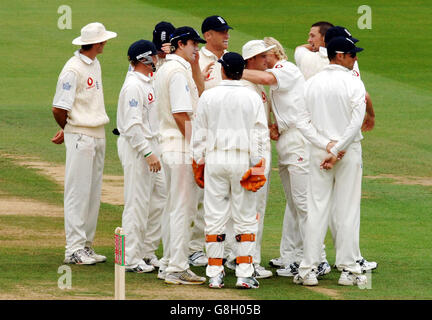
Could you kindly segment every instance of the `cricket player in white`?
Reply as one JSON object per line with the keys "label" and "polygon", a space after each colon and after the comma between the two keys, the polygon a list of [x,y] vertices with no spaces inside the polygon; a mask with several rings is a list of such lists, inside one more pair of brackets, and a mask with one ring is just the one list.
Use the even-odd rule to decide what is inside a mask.
{"label": "cricket player in white", "polygon": [[156,48],[152,42],[145,40],[135,41],[129,48],[128,53],[129,60],[133,68],[127,75],[119,96],[117,114],[117,126],[120,136],[117,141],[118,153],[124,172],[124,197],[125,201],[122,219],[122,226],[126,236],[125,249],[126,271],[141,273],[154,271],[154,266],[146,263],[143,259],[146,255],[145,238],[147,230],[149,216],[160,216],[166,201],[166,196],[164,174],[161,170],[160,153],[158,139],[158,128],[159,124],[155,94],[151,83],[150,74],[155,71],[155,66],[157,62],[157,53]]}
{"label": "cricket player in white", "polygon": [[308,80],[305,87],[305,101],[307,109],[300,117],[300,130],[311,143],[310,170],[308,189],[308,218],[306,224],[303,259],[300,265],[298,273],[294,278],[293,283],[307,285],[318,285],[315,271],[321,261],[322,246],[328,227],[329,213],[332,208],[337,226],[336,245],[336,264],[343,269],[338,284],[343,285],[365,284],[368,280],[361,272],[361,267],[356,261],[356,255],[359,249],[359,230],[362,169],[361,138],[362,140],[361,128],[366,108],[365,97],[366,92],[362,81],[351,72],[357,58],[356,53],[364,49],[356,47],[353,41],[345,37],[336,37],[327,45],[330,64],[319,73]]}
{"label": "cricket player in white", "polygon": [[81,36],[73,40],[73,44],[82,46],[64,66],[59,76],[52,111],[55,119],[62,129],[53,137],[52,142],[58,144],[65,142],[66,150],[65,182],[64,189],[64,207],[66,240],[65,263],[80,264],[93,264],[106,261],[106,257],[95,253],[92,246],[96,230],[100,201],[105,151],[105,130],[104,125],[110,122],[105,110],[102,83],[101,68],[96,56],[102,53],[107,40],[116,37],[116,33],[107,31],[102,24],[96,22],[87,25],[81,29]]}
{"label": "cricket player in white", "polygon": [[163,214],[163,223],[169,224],[168,242],[164,246],[164,255],[160,262],[160,271],[159,278],[164,278],[167,284],[201,284],[205,282],[205,277],[199,277],[190,270],[188,259],[188,247],[190,236],[190,225],[197,212],[197,187],[194,181],[189,150],[191,128],[199,97],[199,87],[194,80],[193,73],[198,74],[202,77],[198,62],[198,43],[205,43],[196,30],[185,26],[176,29],[171,37],[171,42],[174,52],[166,56],[167,60],[156,74],[154,83],[155,91],[158,101],[158,113],[160,121],[160,129],[162,153],[162,163],[165,171],[168,197],[166,207]]}
{"label": "cricket player in white", "polygon": [[[146,233],[144,237],[143,249],[145,253],[144,258],[145,262],[157,268],[160,266],[158,258],[155,253],[162,239],[162,244],[168,240],[164,235],[169,232],[166,227],[166,223],[162,223],[162,214],[166,201],[161,201],[158,207],[161,210],[151,210],[148,217]],[[156,47],[157,51],[157,56],[156,71],[152,71],[148,76],[151,77],[151,81],[154,81],[154,74],[162,65],[166,60],[165,58],[166,54],[161,47],[169,45],[169,35],[173,33],[175,29],[173,25],[168,22],[162,21],[155,25],[153,32],[153,43]],[[167,193],[164,189],[163,194]],[[152,128],[156,128],[154,125]]]}
{"label": "cricket player in white", "polygon": [[[254,260],[255,276],[258,279],[271,277],[273,275],[271,271],[264,268],[261,264],[261,245],[263,236],[264,222],[270,181],[271,161],[271,147],[270,138],[264,148],[265,152],[264,157],[266,161],[265,176],[267,180],[267,184],[256,193],[257,200],[256,203],[256,216],[258,223],[258,230],[256,240],[255,252],[253,256]],[[260,70],[262,71],[267,69],[267,61],[266,56],[274,47],[274,45],[267,46],[262,40],[250,40],[242,48],[242,55],[246,62],[245,73],[249,70]],[[267,97],[266,91],[262,85],[254,83],[243,78],[241,81],[242,85],[246,86],[258,94],[262,99],[263,105],[269,129],[272,125],[270,117],[271,103]]]}
{"label": "cricket player in white", "polygon": [[276,145],[279,163],[279,174],[285,191],[286,203],[280,248],[281,257],[283,268],[277,270],[277,274],[281,276],[295,276],[303,253],[304,230],[307,217],[307,178],[309,167],[308,143],[296,127],[300,111],[304,106],[303,92],[304,88],[304,79],[299,69],[292,63],[287,61],[287,57],[281,44],[275,38],[265,37],[263,43],[273,49],[266,54],[267,64],[269,68],[265,71],[245,70],[243,77],[253,82],[270,86],[270,96],[272,104],[272,111],[276,120],[278,137]]}
{"label": "cricket player in white", "polygon": [[[311,77],[319,72],[329,64],[326,45],[333,38],[339,36],[343,36],[347,37],[355,43],[359,41],[345,28],[340,26],[334,26],[328,22],[322,21],[313,24],[309,32],[308,44],[302,45],[297,47],[294,55],[296,63],[307,80]],[[366,91],[366,114],[361,128],[364,132],[372,130],[375,122],[375,115],[372,102],[370,96]],[[377,268],[377,263],[374,261],[368,261],[362,257],[359,251],[357,260],[363,271],[373,270]],[[323,248],[322,261],[318,273],[321,275],[328,273],[331,269],[326,259],[326,254]],[[329,225],[333,239],[333,243],[335,243],[337,229],[336,228],[332,213],[330,217]],[[356,61],[352,71],[354,75],[360,78],[360,71],[358,65],[358,61]]]}
{"label": "cricket player in white", "polygon": [[[222,81],[221,66],[217,61],[222,57],[228,47],[229,33],[229,29],[233,29],[227,23],[225,19],[220,16],[211,16],[204,19],[201,27],[202,33],[206,43],[200,50],[199,55],[199,65],[204,77],[205,91],[217,85]],[[204,192],[200,188],[198,196],[198,213],[193,222],[193,226],[191,232],[191,240],[189,246],[189,263],[194,266],[206,266],[208,259],[204,252],[205,243],[204,232],[205,223],[204,222],[204,213],[203,202]]]}
{"label": "cricket player in white", "polygon": [[[250,166],[264,164],[265,146],[268,142],[268,133],[267,122],[261,97],[239,83],[245,62],[238,53],[226,53],[220,61],[223,67],[222,76],[224,80],[217,86],[204,92],[200,99],[191,142],[193,159],[199,164],[205,164],[204,183],[204,203],[206,228],[207,254],[209,258],[206,274],[210,277],[209,284],[211,288],[223,288],[224,268],[222,263],[224,253],[225,225],[230,215],[233,221],[234,234],[238,243],[236,247],[237,265],[236,271],[237,281],[236,286],[242,288],[259,288],[259,283],[254,277],[253,257],[257,230],[256,209],[256,198],[253,192],[245,189],[240,182],[244,174],[249,170]],[[264,170],[261,171],[262,182],[265,182]]]}

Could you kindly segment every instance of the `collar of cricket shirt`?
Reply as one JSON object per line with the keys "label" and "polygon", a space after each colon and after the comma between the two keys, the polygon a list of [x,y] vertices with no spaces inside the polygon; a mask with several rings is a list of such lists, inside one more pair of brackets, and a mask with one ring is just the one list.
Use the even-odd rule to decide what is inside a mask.
{"label": "collar of cricket shirt", "polygon": [[93,60],[86,56],[79,52],[81,51],[77,50],[74,53],[75,56],[79,58],[85,63],[89,65],[93,63],[98,58],[96,58]]}
{"label": "collar of cricket shirt", "polygon": [[182,65],[188,70],[192,68],[191,67],[190,63],[180,56],[176,54],[167,54],[166,56],[166,60],[168,61],[172,60],[177,61]]}
{"label": "collar of cricket shirt", "polygon": [[331,70],[339,70],[347,72],[351,72],[351,70],[341,65],[337,64],[329,64],[329,65],[324,68],[324,69]]}
{"label": "collar of cricket shirt", "polygon": [[137,77],[139,79],[145,82],[150,82],[151,78],[147,76],[140,72],[138,72],[133,70],[129,72],[133,73],[131,74]]}
{"label": "collar of cricket shirt", "polygon": [[220,85],[229,86],[243,86],[243,83],[242,85],[241,80],[229,80],[225,79],[227,80],[222,80],[220,83]]}
{"label": "collar of cricket shirt", "polygon": [[[209,50],[204,46],[201,49],[202,53],[206,56],[208,57],[212,57],[215,61],[219,60],[215,54]],[[227,50],[224,50],[224,54],[228,52]]]}

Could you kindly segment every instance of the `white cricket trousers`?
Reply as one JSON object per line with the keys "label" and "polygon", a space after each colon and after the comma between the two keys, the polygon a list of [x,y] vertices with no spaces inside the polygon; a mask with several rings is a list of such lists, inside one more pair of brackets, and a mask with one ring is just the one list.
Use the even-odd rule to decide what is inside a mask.
{"label": "white cricket trousers", "polygon": [[285,266],[295,262],[300,263],[303,255],[303,243],[307,214],[307,187],[309,168],[309,144],[303,137],[297,128],[291,128],[281,134],[276,144],[276,148],[278,153],[279,175],[284,189],[286,202],[280,246],[280,255]]}
{"label": "white cricket trousers", "polygon": [[304,256],[299,269],[299,273],[302,278],[312,270],[316,269],[321,260],[322,245],[327,232],[330,210],[334,207],[335,222],[337,230],[336,241],[336,264],[342,269],[355,273],[361,273],[360,267],[356,262],[356,256],[359,250],[359,234],[362,167],[362,151],[360,142],[354,142],[347,148],[345,156],[330,170],[320,169],[320,163],[328,153],[324,150],[311,146],[310,171],[308,186],[308,217],[306,225],[306,235],[304,241]]}
{"label": "white cricket trousers", "polygon": [[197,213],[198,200],[197,195],[198,187],[195,182],[189,153],[175,152],[162,152],[162,159],[166,178],[167,200],[162,219],[162,235],[164,250],[164,254],[162,259],[160,268],[168,273],[181,272],[189,268],[188,258],[191,224]]}
{"label": "white cricket trousers", "polygon": [[[150,172],[149,167],[144,157],[137,152],[124,137],[120,136],[117,141],[118,153],[124,172],[124,198],[125,200],[122,218],[122,225],[125,235],[125,264],[129,267],[133,268],[142,263],[142,259],[146,256],[145,243],[148,225],[148,217],[155,212],[160,211],[164,204],[166,198],[165,191],[165,179],[163,171],[155,173]],[[157,142],[153,138],[150,142],[154,151],[158,148]]]}
{"label": "white cricket trousers", "polygon": [[[228,220],[231,216],[234,233],[232,237],[243,234],[256,234],[258,230],[258,226],[256,218],[256,196],[254,192],[248,191],[241,186],[240,181],[245,172],[250,168],[249,158],[249,154],[236,151],[215,151],[209,153],[206,158],[205,173],[204,203],[205,235],[218,235],[225,234],[225,227]],[[243,241],[237,243],[234,250],[235,256],[253,256],[255,249],[255,241]],[[221,242],[206,242],[206,250],[209,258],[224,258],[224,241]],[[248,277],[252,276],[254,269],[252,263],[239,263],[236,268],[236,277]],[[224,266],[208,265],[206,269],[207,276],[212,277],[223,271]]]}
{"label": "white cricket trousers", "polygon": [[204,190],[199,187],[198,194],[198,209],[196,217],[193,221],[193,225],[191,229],[191,239],[189,245],[189,256],[195,252],[204,251],[205,245],[205,237],[204,230],[205,226],[204,217],[204,205],[203,207]]}
{"label": "white cricket trousers", "polygon": [[[264,226],[264,219],[266,210],[269,188],[270,184],[271,168],[271,145],[269,142],[265,156],[266,165],[264,174],[267,180],[266,184],[255,193],[256,199],[256,219],[258,223],[258,230],[256,236],[256,240],[255,251],[253,255],[254,264],[261,264],[261,248],[263,236]],[[232,219],[229,219],[226,225],[226,233],[229,237],[227,239],[225,243],[225,250],[224,257],[229,261],[235,259],[235,247],[237,244],[234,237],[235,235],[233,229],[233,223]]]}
{"label": "white cricket trousers", "polygon": [[92,245],[95,235],[100,205],[103,172],[105,152],[105,138],[96,138],[82,134],[70,133],[65,133],[64,138],[66,150],[65,180],[64,185],[64,211],[66,243],[65,257],[69,257],[77,250]]}

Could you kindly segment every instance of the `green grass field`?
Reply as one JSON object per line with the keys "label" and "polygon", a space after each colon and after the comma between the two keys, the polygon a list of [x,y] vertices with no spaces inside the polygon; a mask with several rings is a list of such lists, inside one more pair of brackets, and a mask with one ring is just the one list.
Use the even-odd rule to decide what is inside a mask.
{"label": "green grass field", "polygon": [[[274,277],[262,280],[260,290],[244,291],[234,289],[235,279],[233,272],[228,272],[226,288],[216,293],[204,286],[197,288],[171,287],[156,279],[156,274],[126,274],[127,299],[199,299],[322,300],[338,299],[357,300],[432,299],[431,250],[430,231],[432,227],[432,131],[431,127],[432,111],[432,66],[429,62],[432,5],[430,1],[375,1],[369,4],[372,10],[372,29],[358,29],[358,1],[282,1],[185,1],[159,0],[157,4],[147,1],[75,1],[68,3],[60,1],[19,1],[3,0],[1,5],[0,52],[1,61],[0,88],[0,201],[14,198],[31,199],[61,207],[63,198],[61,185],[32,168],[21,166],[11,159],[23,156],[34,157],[53,164],[63,164],[65,157],[64,146],[53,145],[49,140],[58,130],[50,110],[59,71],[76,48],[71,43],[85,24],[95,21],[103,22],[107,29],[118,32],[118,37],[108,42],[104,54],[98,57],[102,66],[106,110],[111,120],[106,132],[114,128],[118,95],[128,66],[126,55],[128,46],[137,39],[150,39],[154,25],[161,20],[171,21],[175,26],[189,25],[200,31],[202,19],[213,14],[221,14],[234,29],[230,33],[230,50],[239,52],[246,41],[271,35],[281,41],[293,62],[293,48],[307,41],[307,33],[312,23],[323,20],[347,27],[365,50],[359,54],[359,64],[363,81],[372,98],[376,115],[376,129],[364,134],[363,149],[364,171],[361,225],[361,250],[365,258],[379,262],[379,269],[372,273],[371,289],[348,288],[337,286],[338,272],[333,271],[320,282],[319,291],[292,284],[292,278]],[[0,299],[112,299],[114,285],[113,230],[121,224],[122,206],[102,203],[95,247],[109,258],[107,263],[91,267],[72,266],[72,289],[59,290],[57,283],[60,276],[57,269],[63,264],[64,244],[63,217],[14,214],[0,214]],[[278,256],[282,222],[285,203],[283,191],[277,171],[273,171],[262,246],[263,266],[270,259]],[[123,175],[117,155],[115,135],[107,134],[105,174]],[[59,30],[56,24],[60,16],[57,10],[63,3],[72,7],[72,30]],[[334,262],[334,250],[330,234],[326,242],[329,262]],[[277,168],[277,156],[274,152],[273,167]],[[193,268],[197,273],[204,274],[204,268]]]}

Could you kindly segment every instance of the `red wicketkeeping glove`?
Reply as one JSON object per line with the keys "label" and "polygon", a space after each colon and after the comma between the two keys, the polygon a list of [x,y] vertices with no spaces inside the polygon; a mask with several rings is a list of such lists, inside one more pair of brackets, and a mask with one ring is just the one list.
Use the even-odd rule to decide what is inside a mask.
{"label": "red wicketkeeping glove", "polygon": [[266,178],[264,174],[265,168],[265,159],[263,158],[253,167],[247,170],[245,174],[243,176],[240,182],[241,185],[247,190],[255,192],[259,190],[262,186],[264,186],[266,182]]}
{"label": "red wicketkeeping glove", "polygon": [[204,188],[204,170],[205,164],[197,164],[194,159],[192,165],[192,167],[195,181],[200,188]]}

